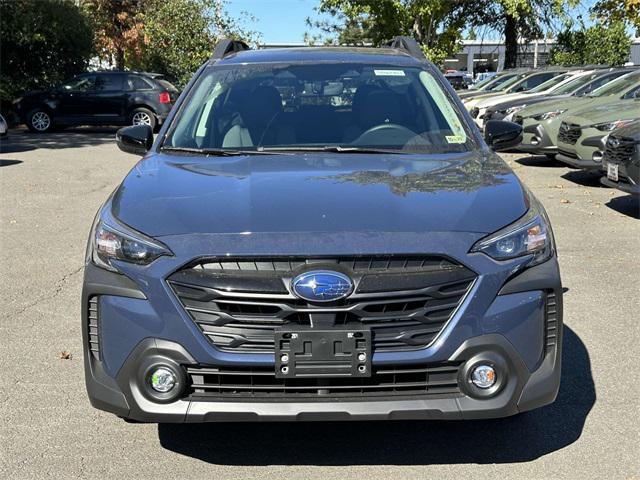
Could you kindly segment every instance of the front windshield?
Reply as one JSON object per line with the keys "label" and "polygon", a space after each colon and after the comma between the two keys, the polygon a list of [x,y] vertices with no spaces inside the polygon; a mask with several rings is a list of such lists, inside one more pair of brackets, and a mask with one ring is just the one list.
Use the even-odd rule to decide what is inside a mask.
{"label": "front windshield", "polygon": [[535,87],[527,91],[526,93],[537,93],[545,91],[565,81],[574,74],[562,74],[564,75],[559,75],[550,79]]}
{"label": "front windshield", "polygon": [[508,80],[495,89],[495,91],[504,91],[508,89],[526,79],[527,75],[525,74],[519,74]]}
{"label": "front windshield", "polygon": [[170,129],[162,148],[171,149],[249,151],[337,149],[354,150],[372,148],[393,151],[410,151],[436,153],[467,151],[471,149],[471,137],[456,108],[436,77],[421,68],[352,63],[292,64],[250,64],[213,67],[203,74]]}
{"label": "front windshield", "polygon": [[640,72],[634,72],[618,78],[608,83],[588,94],[589,97],[600,97],[624,93],[627,90],[640,82]]}
{"label": "front windshield", "polygon": [[560,95],[569,94],[573,92],[584,85],[592,81],[598,74],[586,74],[577,77],[566,83],[559,86],[551,91],[555,95]]}
{"label": "front windshield", "polygon": [[515,74],[506,74],[495,77],[494,76],[493,83],[487,84],[484,90],[490,91],[494,91],[496,90],[502,85],[506,82],[513,79],[517,77],[517,75]]}

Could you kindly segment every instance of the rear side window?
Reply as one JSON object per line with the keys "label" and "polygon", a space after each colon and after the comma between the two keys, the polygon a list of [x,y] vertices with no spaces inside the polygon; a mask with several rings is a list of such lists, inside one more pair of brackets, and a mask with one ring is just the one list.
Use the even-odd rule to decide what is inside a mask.
{"label": "rear side window", "polygon": [[122,75],[97,75],[95,83],[95,91],[107,91],[122,90]]}
{"label": "rear side window", "polygon": [[128,89],[131,90],[151,90],[155,87],[148,81],[142,77],[137,75],[129,75],[127,79]]}
{"label": "rear side window", "polygon": [[95,80],[95,75],[84,75],[86,76],[77,77],[66,83],[62,85],[62,89],[66,91],[75,92],[84,92],[94,90]]}

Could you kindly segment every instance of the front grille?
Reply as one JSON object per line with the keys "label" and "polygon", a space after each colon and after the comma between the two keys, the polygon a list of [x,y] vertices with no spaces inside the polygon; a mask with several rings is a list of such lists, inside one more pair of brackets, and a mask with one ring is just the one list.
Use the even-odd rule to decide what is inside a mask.
{"label": "front grille", "polygon": [[376,368],[370,378],[300,378],[286,379],[276,378],[273,368],[238,368],[188,367],[187,372],[190,382],[187,394],[195,400],[224,399],[225,397],[268,400],[296,397],[302,400],[309,399],[314,401],[353,397],[361,398],[381,396],[396,396],[435,395],[458,396],[460,392],[457,379],[460,363],[445,363],[426,366],[401,366]]}
{"label": "front grille", "polygon": [[99,327],[100,318],[99,313],[99,296],[93,296],[88,299],[88,325],[89,349],[94,358],[99,360],[100,354]]}
{"label": "front grille", "polygon": [[562,122],[558,135],[558,140],[564,143],[574,145],[580,137],[582,133],[580,125],[575,124],[571,124],[564,122]]}
{"label": "front grille", "polygon": [[[343,328],[347,325],[365,325],[371,327],[373,348],[379,351],[386,351],[421,348],[432,342],[450,318],[470,288],[476,276],[471,270],[446,258],[438,256],[368,256],[370,257],[245,259],[203,260],[170,276],[168,282],[187,312],[209,340],[218,348],[234,352],[274,352],[274,330],[279,327],[301,325]],[[303,271],[322,268],[342,271],[355,280],[357,290],[346,299],[324,304],[310,303],[295,296],[287,289],[291,279]]]}
{"label": "front grille", "polygon": [[632,138],[609,136],[604,153],[604,160],[605,160],[611,163],[623,163],[631,159],[636,143]]}
{"label": "front grille", "polygon": [[555,293],[550,292],[546,294],[545,311],[545,351],[548,352],[554,349],[557,341],[558,325],[558,313]]}

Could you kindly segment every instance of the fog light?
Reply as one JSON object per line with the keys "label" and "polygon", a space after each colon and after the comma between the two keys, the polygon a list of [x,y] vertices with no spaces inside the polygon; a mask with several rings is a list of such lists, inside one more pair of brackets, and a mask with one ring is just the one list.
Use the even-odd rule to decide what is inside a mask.
{"label": "fog light", "polygon": [[603,156],[603,152],[601,151],[597,151],[593,153],[592,158],[593,161],[596,162],[600,163],[602,160]]}
{"label": "fog light", "polygon": [[483,389],[487,389],[493,386],[496,382],[496,373],[493,367],[486,365],[480,365],[475,367],[471,374],[471,380],[474,385],[479,388]]}
{"label": "fog light", "polygon": [[167,393],[173,389],[175,385],[177,380],[175,374],[170,370],[164,367],[160,367],[152,371],[150,378],[150,384],[153,390],[160,393]]}

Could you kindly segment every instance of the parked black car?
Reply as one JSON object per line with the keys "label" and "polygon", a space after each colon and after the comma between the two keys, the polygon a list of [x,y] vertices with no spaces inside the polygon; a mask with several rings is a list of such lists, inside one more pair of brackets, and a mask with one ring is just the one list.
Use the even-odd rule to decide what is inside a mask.
{"label": "parked black car", "polygon": [[602,166],[606,176],[601,178],[601,183],[608,186],[640,197],[640,120],[613,131],[608,137],[605,149]]}
{"label": "parked black car", "polygon": [[17,112],[29,129],[35,132],[47,132],[56,126],[145,124],[153,128],[162,123],[167,116],[179,93],[177,88],[157,74],[127,71],[87,72],[61,85],[47,90],[28,92],[15,102]]}

